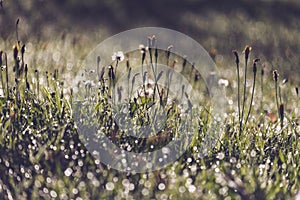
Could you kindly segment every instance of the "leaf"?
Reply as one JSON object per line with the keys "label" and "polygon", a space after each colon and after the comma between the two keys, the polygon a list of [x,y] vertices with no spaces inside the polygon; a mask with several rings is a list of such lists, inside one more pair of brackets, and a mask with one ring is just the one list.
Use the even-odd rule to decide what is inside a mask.
{"label": "leaf", "polygon": [[163,73],[163,71],[162,71],[158,74],[157,79],[157,83],[161,77]]}
{"label": "leaf", "polygon": [[285,163],[285,160],[282,150],[279,150],[279,157],[282,162]]}

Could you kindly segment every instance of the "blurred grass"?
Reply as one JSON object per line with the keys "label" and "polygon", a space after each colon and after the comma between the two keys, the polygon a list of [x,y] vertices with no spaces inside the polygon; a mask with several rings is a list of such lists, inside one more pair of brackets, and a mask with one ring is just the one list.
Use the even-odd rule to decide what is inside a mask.
{"label": "blurred grass", "polygon": [[[249,44],[255,49],[260,49],[255,57],[260,57],[270,71],[277,69],[282,70],[282,75],[299,83],[297,77],[300,63],[299,59],[300,31],[300,3],[295,0],[289,1],[279,0],[251,1],[247,0],[235,1],[231,0],[227,1],[190,0],[184,1],[175,0],[149,1],[141,2],[136,0],[122,1],[118,0],[98,1],[92,0],[82,1],[66,0],[62,1],[56,0],[52,1],[46,0],[35,1],[31,0],[23,1],[13,0],[7,1],[3,0],[3,7],[0,11],[0,33],[3,40],[9,38],[15,30],[15,20],[20,17],[20,39],[26,43],[34,38],[38,40],[59,42],[59,36],[63,33],[79,38],[84,37],[89,38],[81,42],[90,51],[94,46],[109,36],[128,29],[145,26],[159,26],[173,29],[184,33],[194,38],[208,50],[214,49],[218,51],[218,61],[222,61],[221,66],[228,67],[231,63],[231,49]],[[77,55],[83,56],[85,51],[79,51]]]}
{"label": "blurred grass", "polygon": [[[259,198],[274,199],[294,198],[299,192],[299,98],[295,95],[294,86],[299,84],[299,5],[297,1],[215,1],[169,1],[165,0],[148,2],[132,1],[74,1],[70,0],[62,1],[21,1],[12,0],[3,2],[3,7],[0,12],[0,49],[8,53],[10,75],[14,64],[11,47],[16,43],[15,32],[15,20],[20,17],[19,32],[20,40],[26,44],[26,53],[25,62],[28,63],[31,89],[26,93],[22,84],[20,103],[14,96],[15,89],[10,91],[13,99],[7,101],[5,97],[0,98],[1,117],[0,160],[0,198],[7,198],[10,194],[16,198],[48,199],[58,197],[62,199],[75,198],[96,198],[100,199],[111,198],[154,198],[158,199],[171,198],[193,199],[197,198],[210,199],[230,198],[235,199],[255,199]],[[208,50],[217,49],[214,58],[224,77],[229,80],[229,85],[226,89],[228,102],[231,102],[226,123],[226,131],[219,144],[213,151],[211,156],[199,159],[196,148],[192,148],[180,159],[167,168],[152,173],[138,174],[125,174],[102,165],[90,155],[79,141],[71,119],[67,98],[61,98],[70,95],[60,82],[70,80],[80,60],[101,41],[114,33],[139,26],[161,26],[177,30],[193,37]],[[235,109],[236,105],[235,93],[236,89],[234,60],[231,51],[237,47],[243,47],[249,43],[253,48],[251,59],[259,56],[266,67],[264,106],[268,111],[276,111],[271,73],[273,69],[279,69],[280,81],[284,78],[290,78],[288,84],[282,85],[282,93],[286,108],[286,125],[283,131],[278,129],[279,123],[273,121],[260,110],[259,103],[254,104],[255,108],[243,135],[238,135]],[[52,76],[55,69],[59,70],[58,80],[50,78],[51,89],[40,90],[40,97],[36,93],[36,81],[34,72],[37,68],[40,73],[41,88],[46,88],[45,72]],[[198,137],[194,145],[201,142]],[[159,189],[162,183],[166,189]],[[11,78],[10,88],[14,88]],[[257,87],[256,95],[260,95]]]}

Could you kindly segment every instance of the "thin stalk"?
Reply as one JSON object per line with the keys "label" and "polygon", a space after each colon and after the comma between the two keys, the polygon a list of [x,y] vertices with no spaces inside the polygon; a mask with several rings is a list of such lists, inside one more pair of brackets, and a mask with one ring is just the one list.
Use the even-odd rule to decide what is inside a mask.
{"label": "thin stalk", "polygon": [[169,65],[169,61],[171,50],[173,47],[171,44],[167,49],[166,55],[167,61],[166,65],[167,64],[168,67]]}
{"label": "thin stalk", "polygon": [[18,29],[19,19],[20,18],[18,18],[15,25],[16,34],[16,38],[19,45]]}
{"label": "thin stalk", "polygon": [[241,109],[240,94],[240,77],[239,66],[237,66],[237,72],[238,86],[238,95],[237,93],[238,97],[238,110],[239,122],[243,121],[241,119]]}
{"label": "thin stalk", "polygon": [[[153,96],[153,100],[154,102],[156,91],[157,82],[156,67],[154,68],[153,62],[152,59],[152,55],[151,48],[149,49],[150,51],[150,62],[152,69],[153,74],[155,83],[154,82]],[[156,59],[155,64],[157,67],[157,47],[155,50],[155,61]]]}
{"label": "thin stalk", "polygon": [[15,91],[16,93],[15,92],[17,105],[18,106],[20,101],[19,88],[19,79],[15,78],[15,86],[16,84],[15,89]]}
{"label": "thin stalk", "polygon": [[0,71],[1,75],[0,73],[1,82],[3,93],[4,95],[4,87],[5,89],[4,85],[3,74],[2,75],[3,67],[2,66],[3,62],[2,58],[3,54],[3,51],[0,51]]}
{"label": "thin stalk", "polygon": [[70,92],[70,105],[73,105],[73,89],[71,87]]}
{"label": "thin stalk", "polygon": [[280,110],[279,106],[278,93],[278,77],[279,75],[276,69],[275,71],[274,69],[273,73],[273,77],[275,84],[275,97],[278,114],[278,117],[280,117]]}
{"label": "thin stalk", "polygon": [[36,78],[37,83],[36,88],[37,92],[36,90],[37,94],[37,98],[39,98],[39,74],[38,70],[35,70]]}
{"label": "thin stalk", "polygon": [[116,61],[115,69],[114,72],[116,78],[117,75],[117,69],[119,62],[118,58]]}
{"label": "thin stalk", "polygon": [[153,59],[151,49],[153,48],[149,48],[150,54],[150,62],[154,78],[155,83],[154,84],[153,97],[153,101],[154,101],[156,93],[156,89],[160,97],[160,92],[158,87],[158,83],[157,68],[158,53],[158,49],[156,47],[155,50],[155,66],[153,63]]}
{"label": "thin stalk", "polygon": [[166,100],[168,100],[169,94],[169,92],[170,88],[173,75],[175,66],[176,64],[176,60],[174,60],[172,65],[171,66],[172,69],[169,70],[170,73],[168,73],[169,77],[168,75],[168,84],[167,87],[168,85],[167,91]]}
{"label": "thin stalk", "polygon": [[99,55],[97,58],[97,72],[98,82],[100,82],[100,66],[101,58]]}
{"label": "thin stalk", "polygon": [[280,120],[281,124],[280,122],[281,126],[281,129],[283,129],[283,124],[284,126],[283,122],[284,118],[284,105],[285,104],[281,103],[279,109],[279,114]]}
{"label": "thin stalk", "polygon": [[279,84],[278,89],[279,103],[280,105],[282,103],[282,99],[281,90],[281,86]]}
{"label": "thin stalk", "polygon": [[0,74],[1,72],[0,76],[1,80],[1,84],[3,92],[4,94],[4,82],[3,78],[4,80],[2,73],[2,67],[1,65]]}
{"label": "thin stalk", "polygon": [[244,51],[245,55],[245,62],[244,79],[244,83],[243,96],[243,100],[242,111],[240,123],[240,133],[243,129],[243,122],[245,109],[246,97],[246,90],[247,74],[248,60],[251,49],[251,47],[250,46],[246,46]]}
{"label": "thin stalk", "polygon": [[278,93],[278,84],[276,80],[275,82],[275,92],[276,104],[278,112],[278,117],[279,115],[279,106]]}
{"label": "thin stalk", "polygon": [[154,68],[153,60],[152,49],[152,40],[153,39],[149,38],[149,43],[148,41],[149,45],[148,43],[149,48],[149,52],[150,62],[151,67],[154,78],[155,84],[153,92],[153,102],[155,98],[156,89],[157,81],[157,77],[156,72]]}
{"label": "thin stalk", "polygon": [[27,90],[30,90],[30,86],[28,80],[28,67],[26,63],[25,68],[25,81]]}
{"label": "thin stalk", "polygon": [[48,89],[50,85],[49,82],[49,73],[50,72],[46,71],[46,77],[47,87]]}
{"label": "thin stalk", "polygon": [[260,60],[256,59],[255,60],[253,66],[253,82],[252,93],[250,103],[248,112],[247,116],[245,120],[245,123],[246,125],[249,118],[251,112],[252,106],[254,95],[255,90],[256,78],[257,66],[257,62]]}
{"label": "thin stalk", "polygon": [[158,50],[156,46],[155,51],[155,64],[154,68],[155,84],[153,98],[155,98],[156,90],[157,90],[159,96],[161,95],[160,92],[157,81],[158,81],[159,78],[157,76],[157,71],[158,55]]}
{"label": "thin stalk", "polygon": [[109,87],[111,90],[112,86],[114,90],[115,85],[115,74],[114,69],[112,65],[110,65],[109,68],[109,73],[108,71],[109,75],[108,73],[110,81],[109,82]]}
{"label": "thin stalk", "polygon": [[129,67],[128,70],[127,80],[128,92],[128,99],[129,103],[131,99],[131,94],[129,88],[130,88],[130,84],[131,72],[131,67]]}
{"label": "thin stalk", "polygon": [[8,74],[8,68],[7,59],[7,55],[5,52],[4,56],[5,54],[5,58],[6,72],[6,82],[7,96],[7,100],[9,100],[9,86],[8,81],[9,83]]}
{"label": "thin stalk", "polygon": [[237,100],[238,98],[238,116],[239,122],[241,122],[241,118],[240,103],[240,79],[239,64],[239,59],[238,52],[235,50],[233,50],[233,54],[234,54],[236,59],[235,59],[237,71],[237,75],[238,89]]}
{"label": "thin stalk", "polygon": [[145,94],[146,92],[145,86],[144,73],[144,63],[146,55],[145,49],[142,53],[142,75],[141,73],[142,78],[143,86],[142,85],[144,92]]}
{"label": "thin stalk", "polygon": [[245,64],[244,79],[243,95],[242,108],[240,123],[240,130],[244,129],[243,128],[243,124],[244,114],[245,109],[246,95],[246,90],[247,74],[247,61]]}
{"label": "thin stalk", "polygon": [[261,112],[263,109],[263,91],[264,91],[263,87],[264,81],[263,83],[264,72],[264,68],[262,68],[261,71],[261,82],[260,80],[261,84]]}

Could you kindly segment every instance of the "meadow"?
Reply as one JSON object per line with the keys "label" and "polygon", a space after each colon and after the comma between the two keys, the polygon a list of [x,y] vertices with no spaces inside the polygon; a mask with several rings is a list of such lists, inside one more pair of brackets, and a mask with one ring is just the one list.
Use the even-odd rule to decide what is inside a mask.
{"label": "meadow", "polygon": [[[87,37],[66,33],[58,34],[53,41],[40,40],[36,37],[28,37],[24,42],[19,25],[23,19],[15,23],[14,33],[9,36],[1,38],[0,61],[1,72],[0,81],[0,199],[190,199],[300,199],[300,193],[300,110],[299,83],[296,64],[298,60],[291,50],[277,59],[282,53],[280,49],[275,56],[265,55],[259,51],[268,52],[256,45],[249,45],[242,40],[230,45],[243,45],[232,47],[224,44],[221,48],[230,52],[230,56],[226,57],[219,54],[214,48],[209,53],[221,72],[221,79],[217,82],[225,94],[226,110],[221,132],[216,144],[205,156],[199,156],[207,131],[211,125],[211,101],[203,78],[192,64],[181,57],[176,57],[167,46],[163,51],[153,48],[138,47],[136,52],[124,52],[124,58],[115,54],[110,66],[102,66],[100,60],[98,64],[101,68],[97,81],[97,87],[92,88],[86,83],[75,88],[72,80],[78,75],[81,63],[91,49],[86,47],[95,44]],[[152,69],[160,62],[175,71],[180,71],[189,81],[195,91],[199,92],[196,113],[196,128],[192,135],[192,140],[187,149],[176,161],[165,167],[158,170],[139,173],[133,171],[122,172],[104,164],[87,149],[85,140],[79,132],[96,124],[98,130],[102,130],[100,136],[109,138],[114,144],[130,152],[146,152],[161,148],[175,138],[181,138],[181,133],[177,125],[186,119],[182,108],[172,98],[173,92],[156,84],[165,74]],[[143,83],[135,94],[132,90],[127,100],[129,114],[134,123],[134,127],[153,123],[149,117],[149,108],[158,102],[167,114],[163,127],[158,133],[147,138],[139,138],[140,135],[126,136],[126,132],[120,130],[113,115],[112,99],[124,95],[124,91],[118,90],[116,96],[111,90],[121,76],[120,69],[124,70],[129,85],[134,85],[136,76],[140,76]],[[154,82],[149,83],[143,74],[134,74],[134,62],[141,63],[153,76]],[[94,102],[86,107],[79,104],[76,95],[79,87],[81,101]],[[171,70],[165,80],[170,84],[174,84],[172,74]],[[181,97],[189,99],[183,87]],[[139,134],[142,130],[135,128],[134,133]],[[288,65],[287,69],[281,69],[281,65]],[[92,38],[100,38],[97,32]],[[86,98],[92,93],[96,94],[89,99]],[[93,112],[93,120],[88,115]]]}

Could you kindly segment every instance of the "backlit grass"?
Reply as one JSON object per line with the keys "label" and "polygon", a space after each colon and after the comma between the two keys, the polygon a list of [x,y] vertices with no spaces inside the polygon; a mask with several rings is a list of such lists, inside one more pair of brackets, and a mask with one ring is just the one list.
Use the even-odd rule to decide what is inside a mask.
{"label": "backlit grass", "polygon": [[[27,63],[25,44],[19,42],[11,49],[1,52],[0,145],[0,191],[1,199],[48,199],[52,198],[69,199],[179,199],[290,199],[299,194],[300,182],[299,173],[300,169],[299,142],[300,131],[299,124],[299,99],[297,86],[284,82],[277,73],[274,87],[272,74],[266,74],[260,79],[249,82],[246,75],[248,71],[244,72],[245,81],[241,83],[236,76],[224,77],[230,83],[222,85],[227,93],[228,108],[224,132],[215,147],[203,158],[198,155],[210,120],[210,108],[208,95],[197,72],[190,63],[185,63],[184,58],[180,60],[174,56],[162,51],[142,53],[133,54],[147,69],[147,62],[150,68],[159,60],[175,68],[181,66],[187,69],[184,74],[200,92],[203,102],[199,102],[201,110],[197,111],[197,130],[187,151],[174,163],[160,170],[140,174],[119,172],[104,165],[87,151],[78,133],[78,127],[74,122],[72,112],[79,112],[83,123],[94,123],[88,120],[87,111],[90,107],[76,107],[73,90],[68,85],[69,76],[68,68],[76,69],[78,55],[72,53],[72,43],[68,40],[58,45],[66,46],[62,51],[46,54],[52,56],[57,67],[48,66],[47,61],[41,65],[36,65],[48,57],[38,55],[46,49],[40,49],[39,44],[30,44],[39,47],[32,48]],[[172,104],[171,95],[166,88],[159,87],[155,83],[162,75],[154,73],[155,81],[152,85],[147,85],[147,80],[142,73],[143,84],[138,93],[131,93],[132,99],[128,99],[129,111],[136,125],[148,123],[147,113],[151,103],[159,101],[168,114],[163,131],[147,139],[140,139],[135,143],[136,137],[128,137],[118,129],[111,114],[113,109],[109,106],[112,100],[111,87],[118,76],[118,67],[127,67],[128,82],[133,83],[134,73],[129,76],[130,66],[134,60],[119,62],[118,58],[111,66],[104,66],[103,76],[99,76],[99,87],[94,98],[95,106],[93,111],[100,129],[105,129],[104,133],[116,144],[125,148],[132,147],[130,151],[146,151],[163,146],[181,132],[176,131],[178,121],[183,119],[182,111],[176,104]],[[64,54],[73,56],[64,69],[60,64],[61,59],[69,59]],[[252,62],[248,53],[247,61],[259,69],[264,69],[257,61]],[[235,73],[234,56],[229,65]],[[237,89],[244,88],[243,96],[237,95]],[[89,89],[85,84],[83,94],[88,94]],[[172,85],[171,72],[166,80]],[[148,93],[147,86],[154,88],[152,93]]]}

